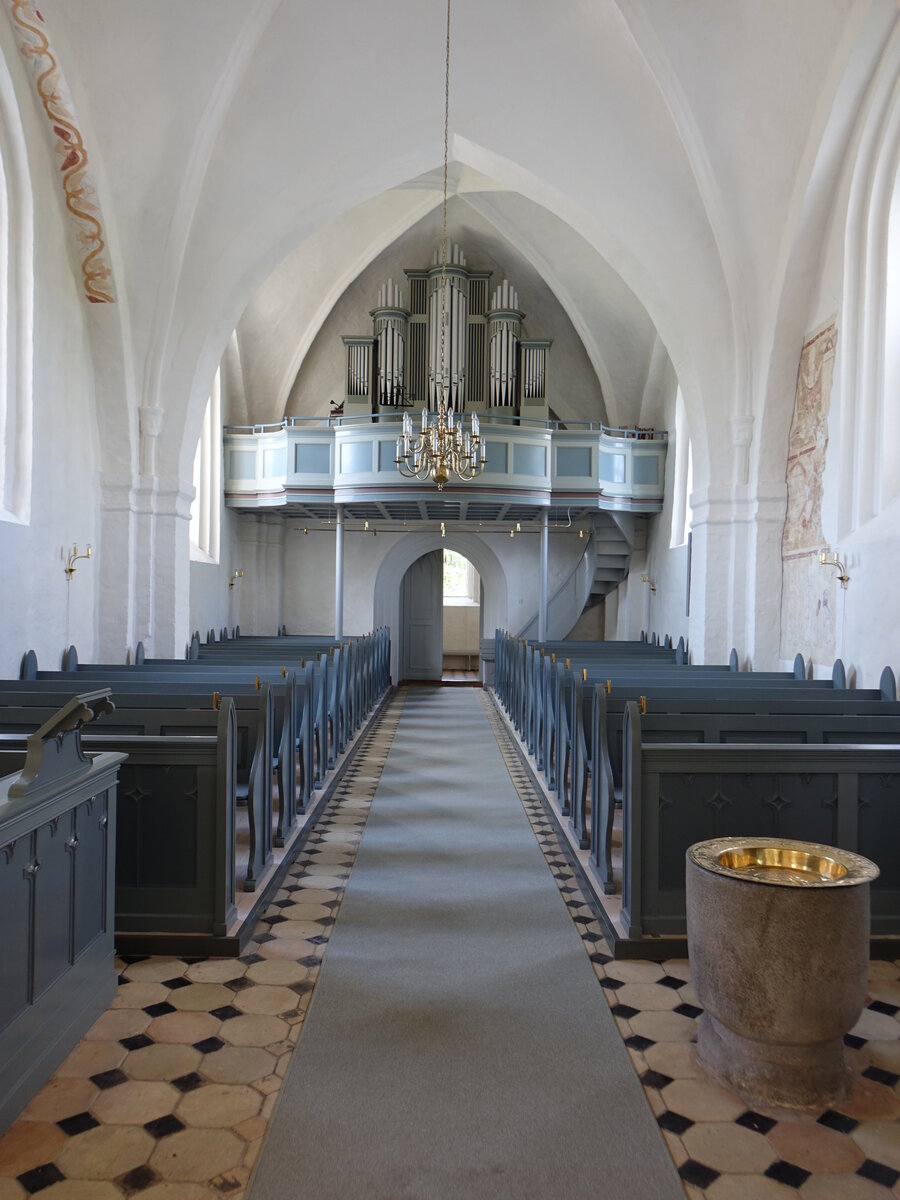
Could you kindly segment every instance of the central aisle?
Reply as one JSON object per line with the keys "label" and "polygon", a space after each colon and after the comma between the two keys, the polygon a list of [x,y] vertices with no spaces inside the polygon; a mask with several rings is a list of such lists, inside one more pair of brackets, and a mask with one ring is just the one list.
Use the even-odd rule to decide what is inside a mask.
{"label": "central aisle", "polygon": [[485,716],[477,690],[411,688],[375,798],[312,1003],[286,1079],[251,1188],[252,1200],[458,1200],[469,1198],[533,1200],[588,1194],[611,1200],[683,1200],[683,1190],[578,935],[529,825]]}

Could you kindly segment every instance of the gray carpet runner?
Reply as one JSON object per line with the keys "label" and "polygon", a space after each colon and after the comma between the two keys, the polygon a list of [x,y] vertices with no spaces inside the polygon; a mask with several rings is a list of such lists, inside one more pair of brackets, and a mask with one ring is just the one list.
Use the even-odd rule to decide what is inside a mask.
{"label": "gray carpet runner", "polygon": [[316,991],[251,1185],[250,1200],[529,1200],[589,1196],[613,1200],[683,1200],[683,1189],[582,945],[512,785],[476,692],[462,689],[411,689],[377,791]]}

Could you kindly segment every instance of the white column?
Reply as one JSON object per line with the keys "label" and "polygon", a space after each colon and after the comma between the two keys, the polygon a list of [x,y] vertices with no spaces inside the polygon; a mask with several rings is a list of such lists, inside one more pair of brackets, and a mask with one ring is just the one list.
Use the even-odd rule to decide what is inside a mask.
{"label": "white column", "polygon": [[542,512],[541,536],[540,597],[540,604],[538,624],[538,641],[543,643],[547,639],[549,575],[549,536],[548,511],[545,507]]}
{"label": "white column", "polygon": [[344,518],[343,505],[336,505],[337,515],[335,550],[335,638],[341,641],[343,634],[343,593],[344,539]]}

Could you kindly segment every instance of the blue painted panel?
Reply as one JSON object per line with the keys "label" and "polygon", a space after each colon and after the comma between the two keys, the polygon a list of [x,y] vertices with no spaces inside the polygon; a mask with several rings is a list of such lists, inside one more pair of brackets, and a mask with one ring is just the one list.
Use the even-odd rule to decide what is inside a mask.
{"label": "blue painted panel", "polygon": [[557,474],[572,477],[591,477],[591,447],[573,447],[559,446],[557,450],[556,469]]}
{"label": "blue painted panel", "polygon": [[378,444],[378,469],[379,473],[397,473],[396,456],[396,442],[381,441]]}
{"label": "blue painted panel", "polygon": [[487,458],[486,471],[504,474],[508,472],[508,442],[486,441],[485,446]]}
{"label": "blue painted panel", "polygon": [[526,444],[515,444],[513,457],[514,473],[518,475],[546,475],[546,447]]}
{"label": "blue painted panel", "polygon": [[659,458],[654,455],[635,455],[633,462],[633,484],[655,484],[659,482]]}
{"label": "blue painted panel", "polygon": [[356,473],[371,473],[373,456],[372,452],[373,442],[352,442],[342,445],[341,450],[341,472],[349,474]]}
{"label": "blue painted panel", "polygon": [[599,455],[600,460],[599,467],[599,477],[601,481],[624,483],[625,479],[625,454],[613,454],[600,450]]}
{"label": "blue painted panel", "polygon": [[255,477],[256,451],[229,451],[229,476],[234,479],[251,479]]}
{"label": "blue painted panel", "polygon": [[263,453],[263,477],[282,476],[285,474],[286,466],[286,452],[284,447],[265,449]]}
{"label": "blue painted panel", "polygon": [[328,443],[301,443],[295,445],[295,472],[305,474],[331,474],[330,447]]}

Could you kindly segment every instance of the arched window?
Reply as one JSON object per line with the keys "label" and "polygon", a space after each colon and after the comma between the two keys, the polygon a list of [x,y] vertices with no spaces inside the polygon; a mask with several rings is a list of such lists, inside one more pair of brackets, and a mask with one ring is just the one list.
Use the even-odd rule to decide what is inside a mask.
{"label": "arched window", "polygon": [[679,386],[676,395],[676,406],[674,440],[675,460],[673,475],[673,497],[671,534],[670,547],[676,547],[686,544],[692,521],[692,511],[690,503],[692,488],[692,449],[683,396]]}
{"label": "arched window", "polygon": [[219,559],[219,531],[220,523],[222,443],[220,370],[217,370],[205,412],[194,461],[193,478],[195,493],[191,508],[190,539],[191,558],[197,561],[217,563]]}
{"label": "arched window", "polygon": [[32,201],[24,139],[12,84],[0,54],[0,519],[26,524],[30,517],[32,453],[33,254]]}

